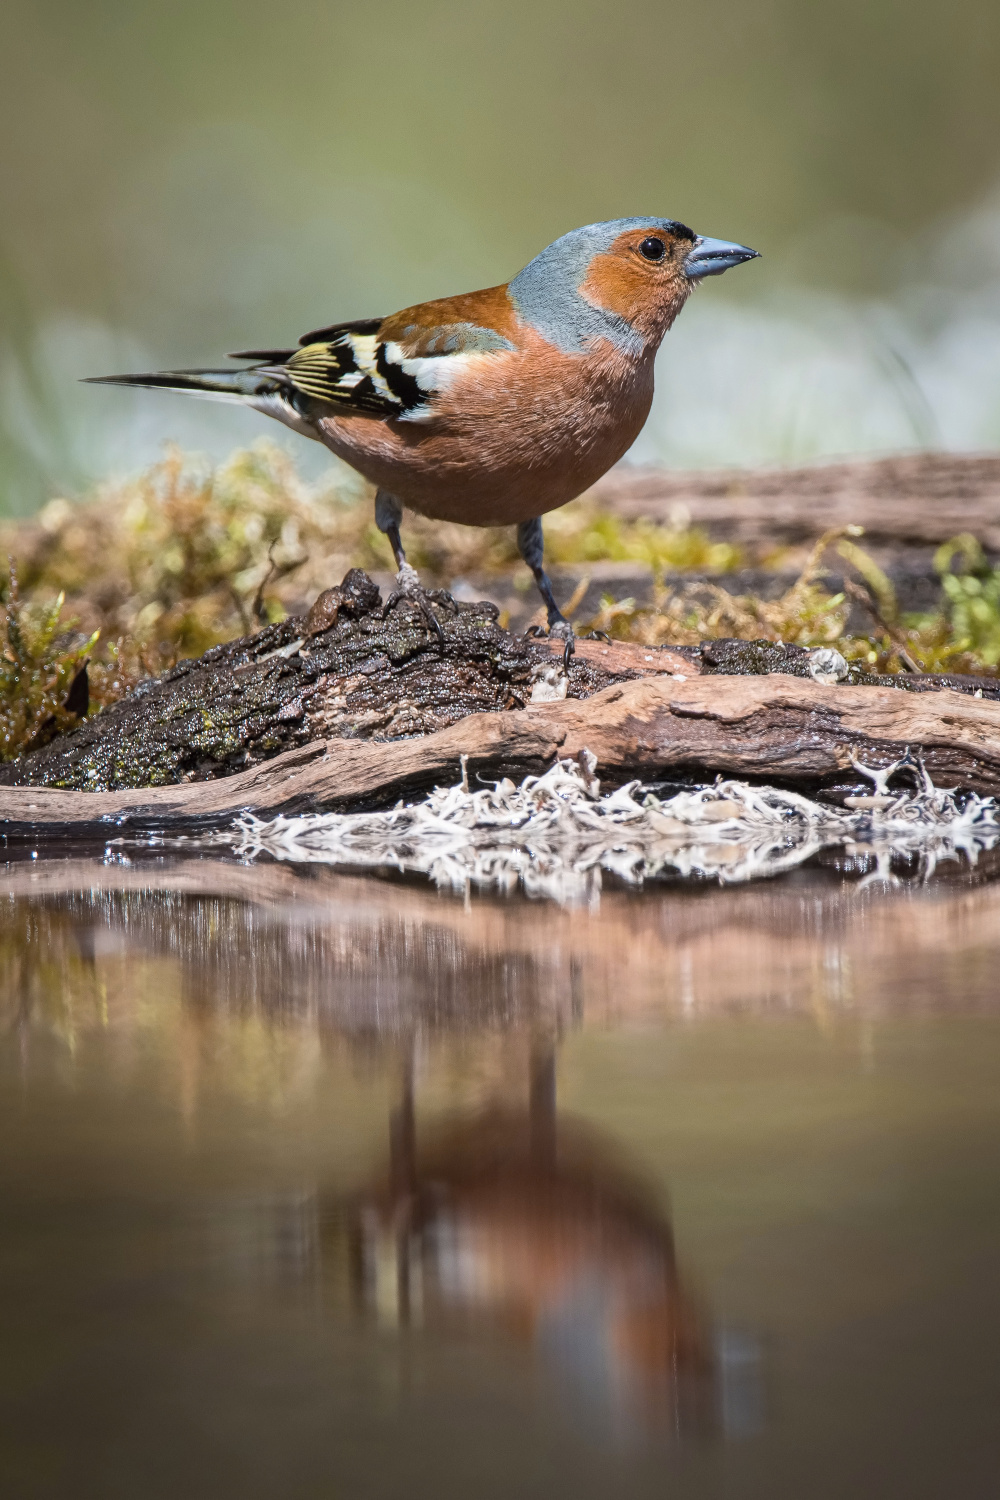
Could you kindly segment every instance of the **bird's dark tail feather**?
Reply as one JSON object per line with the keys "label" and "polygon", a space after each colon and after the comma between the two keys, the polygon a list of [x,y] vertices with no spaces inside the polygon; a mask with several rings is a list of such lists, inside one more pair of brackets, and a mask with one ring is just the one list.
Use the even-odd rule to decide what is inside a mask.
{"label": "bird's dark tail feather", "polygon": [[281,384],[273,371],[259,368],[244,371],[201,370],[166,371],[141,374],[127,374],[87,378],[87,383],[93,383],[174,390],[212,399],[246,401],[276,392]]}

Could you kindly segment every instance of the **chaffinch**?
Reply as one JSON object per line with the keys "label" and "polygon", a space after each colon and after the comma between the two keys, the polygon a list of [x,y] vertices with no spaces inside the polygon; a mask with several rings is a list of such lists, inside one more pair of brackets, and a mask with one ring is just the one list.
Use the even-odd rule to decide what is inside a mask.
{"label": "chaffinch", "polygon": [[397,589],[389,604],[412,597],[434,628],[441,629],[402,547],[399,528],[404,504],[431,518],[482,526],[516,524],[519,552],[532,570],[546,607],[550,633],[572,642],[572,628],[557,607],[543,564],[541,515],[580,495],[626,453],[648,417],[652,399],[654,354],[697,282],[757,256],[758,252],[738,244],[700,237],[675,220],[631,217],[573,229],[547,247],[506,285],[421,304],[390,316],[331,325],[306,334],[293,349],[247,350],[227,357],[253,362],[240,371],[198,370],[97,377],[95,382],[163,388],[246,403],[325,445],[376,485],[375,520],[390,542],[398,570]]}

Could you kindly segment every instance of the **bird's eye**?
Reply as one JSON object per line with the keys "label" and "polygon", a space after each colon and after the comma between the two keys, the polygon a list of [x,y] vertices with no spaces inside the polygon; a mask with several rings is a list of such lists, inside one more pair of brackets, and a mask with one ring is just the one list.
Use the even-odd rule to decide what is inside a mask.
{"label": "bird's eye", "polygon": [[658,262],[663,260],[666,252],[666,247],[664,241],[656,237],[651,236],[644,239],[638,246],[640,254],[649,261]]}

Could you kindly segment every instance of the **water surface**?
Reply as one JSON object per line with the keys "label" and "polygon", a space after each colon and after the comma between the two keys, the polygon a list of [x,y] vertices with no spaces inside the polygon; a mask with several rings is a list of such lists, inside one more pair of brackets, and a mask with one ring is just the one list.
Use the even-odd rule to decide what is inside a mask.
{"label": "water surface", "polygon": [[423,884],[210,859],[129,861],[37,859],[7,866],[0,933],[0,1392],[0,1476],[17,1497],[524,1496],[989,1495],[996,1475],[1000,1100],[1000,891],[986,866],[946,865],[933,883],[861,881],[856,871],[814,867],[759,885],[605,889],[586,906],[437,894]]}

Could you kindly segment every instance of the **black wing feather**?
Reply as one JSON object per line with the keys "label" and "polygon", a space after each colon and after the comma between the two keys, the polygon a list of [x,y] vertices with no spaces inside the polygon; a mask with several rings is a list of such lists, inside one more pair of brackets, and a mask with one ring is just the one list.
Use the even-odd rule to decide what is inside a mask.
{"label": "black wing feather", "polygon": [[[377,355],[372,335],[342,332],[330,342],[313,342],[297,350],[284,365],[282,373],[295,390],[314,400],[371,414],[385,416],[401,416],[406,410],[405,404],[382,378],[376,380],[377,370],[371,357]],[[372,341],[371,355],[360,354],[353,341],[360,336]]]}
{"label": "black wing feather", "polygon": [[284,364],[296,351],[294,347],[283,349],[260,349],[231,352],[225,356],[232,359],[257,361],[272,364]]}
{"label": "black wing feather", "polygon": [[300,347],[315,343],[335,341],[339,336],[346,334],[358,334],[364,336],[371,336],[376,334],[384,321],[384,318],[364,319],[340,323],[316,330],[302,336],[299,341]]}
{"label": "black wing feather", "polygon": [[[303,335],[296,349],[251,349],[230,354],[230,358],[258,361],[270,368],[266,371],[284,385],[291,399],[301,398],[324,405],[382,417],[402,417],[426,405],[427,394],[414,377],[387,358],[385,345],[376,338],[384,320],[375,318],[340,323]],[[362,339],[366,346],[362,351],[357,345]]]}

